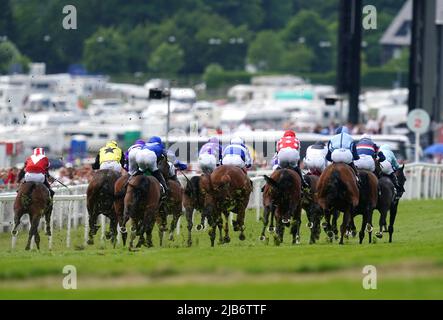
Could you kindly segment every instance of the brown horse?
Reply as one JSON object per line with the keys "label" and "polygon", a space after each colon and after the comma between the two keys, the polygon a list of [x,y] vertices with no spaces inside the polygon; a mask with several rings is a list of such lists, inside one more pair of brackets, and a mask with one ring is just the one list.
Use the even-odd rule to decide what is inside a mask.
{"label": "brown horse", "polygon": [[214,246],[217,226],[223,223],[222,213],[225,217],[224,230],[225,234],[224,238],[220,237],[220,243],[226,243],[230,242],[228,221],[230,211],[237,214],[237,219],[232,221],[234,231],[240,231],[239,239],[242,241],[245,240],[244,230],[245,230],[244,220],[247,207],[252,189],[252,185],[251,181],[245,172],[240,168],[230,165],[223,165],[218,167],[210,174],[206,180],[202,181],[202,185],[204,192],[204,207],[203,214],[208,218],[208,222],[210,227],[209,234],[211,242],[211,246]]}
{"label": "brown horse", "polygon": [[[399,200],[395,196],[395,189],[394,185],[389,177],[384,175],[379,178],[378,185],[379,193],[377,205],[377,209],[380,213],[380,217],[379,224],[380,228],[378,232],[375,234],[377,238],[381,239],[383,236],[383,232],[389,231],[389,241],[391,244],[394,230],[394,225],[398,209]],[[404,173],[404,164],[396,173],[399,184],[403,187],[406,181],[406,177]],[[390,217],[389,227],[387,229],[387,224],[386,220],[389,211]]]}
{"label": "brown horse", "polygon": [[21,218],[24,214],[28,214],[30,219],[30,224],[31,224],[29,232],[28,241],[25,249],[29,251],[31,244],[33,236],[37,249],[40,249],[40,237],[38,231],[38,227],[42,216],[45,216],[46,228],[46,235],[51,236],[51,230],[50,223],[52,208],[53,205],[48,188],[43,183],[25,182],[19,188],[17,196],[14,203],[14,226],[12,231],[13,241],[14,241],[18,233],[17,229],[20,223]]}
{"label": "brown horse", "polygon": [[369,243],[373,242],[372,241],[372,230],[373,232],[372,220],[373,212],[376,207],[377,203],[378,195],[378,179],[375,174],[367,170],[358,169],[361,181],[361,185],[359,195],[359,204],[354,210],[348,232],[348,234],[352,234],[354,237],[356,233],[356,228],[354,222],[354,217],[362,213],[362,224],[361,229],[359,233],[359,243],[362,243],[365,235],[365,231],[368,232],[369,238]]}
{"label": "brown horse", "polygon": [[163,241],[164,233],[167,229],[167,216],[172,214],[172,220],[169,229],[169,241],[173,241],[173,234],[176,227],[179,219],[182,214],[183,192],[183,188],[180,183],[176,178],[176,174],[172,175],[169,168],[169,164],[165,158],[159,161],[159,169],[162,173],[167,183],[169,188],[169,192],[164,200],[161,204],[157,221],[159,228],[160,247],[163,245]]}
{"label": "brown horse", "polygon": [[341,236],[339,244],[343,244],[343,239],[346,231],[351,221],[352,213],[359,203],[359,191],[356,178],[352,168],[349,165],[341,163],[334,163],[326,168],[320,177],[318,184],[318,201],[321,207],[325,211],[326,226],[325,228],[328,234],[330,241],[332,241],[332,227],[330,221],[331,215],[335,213],[336,220],[338,217],[338,212],[340,211],[344,212],[343,219],[340,229]]}
{"label": "brown horse", "polygon": [[298,174],[294,171],[290,169],[280,169],[273,172],[270,177],[265,175],[264,177],[267,183],[264,189],[263,199],[264,207],[264,227],[262,233],[262,237],[264,236],[264,232],[267,224],[269,213],[271,211],[276,220],[276,232],[274,235],[274,241],[277,246],[282,242],[283,242],[284,228],[291,226],[291,231],[293,238],[292,244],[300,244],[301,208],[301,180]]}
{"label": "brown horse", "polygon": [[[139,236],[139,240],[136,246],[138,248],[144,245],[151,247],[153,246],[152,239],[152,232],[159,209],[160,205],[160,185],[156,178],[150,176],[139,175],[131,177],[127,184],[124,199],[123,220],[121,224],[121,229],[125,230],[126,223],[131,219],[132,221],[129,249],[133,249],[133,243],[136,236]],[[146,241],[144,236],[146,233]]]}
{"label": "brown horse", "polygon": [[305,211],[308,219],[307,227],[311,230],[310,240],[310,244],[314,244],[317,239],[318,241],[320,237],[321,227],[321,221],[324,215],[324,213],[321,207],[318,203],[317,196],[317,189],[319,178],[319,176],[313,174],[309,174],[305,176],[306,182],[310,185],[309,193],[304,193],[301,201],[302,207]]}
{"label": "brown horse", "polygon": [[91,246],[94,242],[93,238],[100,227],[96,225],[98,216],[101,214],[110,219],[110,226],[109,231],[106,232],[106,238],[111,240],[115,247],[117,236],[117,217],[113,207],[114,203],[114,187],[115,183],[120,176],[120,174],[112,170],[109,170],[99,170],[95,172],[92,179],[87,188],[87,207],[89,218],[89,238],[87,242]]}
{"label": "brown horse", "polygon": [[117,227],[120,231],[122,240],[124,247],[126,244],[127,236],[127,232],[126,228],[122,228],[124,217],[124,200],[127,189],[128,180],[131,176],[127,174],[124,174],[118,178],[114,185],[114,209],[117,221]]}
{"label": "brown horse", "polygon": [[192,238],[193,218],[194,210],[200,211],[201,215],[201,223],[196,225],[196,230],[199,231],[203,230],[206,217],[203,213],[204,203],[204,191],[202,188],[201,181],[209,178],[204,174],[200,176],[194,176],[189,179],[184,190],[183,199],[183,206],[185,209],[187,224],[188,234],[187,245],[190,246],[192,245]]}

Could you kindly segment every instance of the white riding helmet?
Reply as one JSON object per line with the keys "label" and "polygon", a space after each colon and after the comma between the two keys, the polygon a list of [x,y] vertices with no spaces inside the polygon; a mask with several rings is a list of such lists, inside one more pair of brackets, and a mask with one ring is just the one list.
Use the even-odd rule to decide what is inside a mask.
{"label": "white riding helmet", "polygon": [[45,152],[43,148],[34,148],[33,153],[34,156],[38,156],[43,155],[44,157],[45,153]]}
{"label": "white riding helmet", "polygon": [[235,137],[231,139],[230,143],[233,144],[239,145],[244,144],[244,141],[239,137]]}

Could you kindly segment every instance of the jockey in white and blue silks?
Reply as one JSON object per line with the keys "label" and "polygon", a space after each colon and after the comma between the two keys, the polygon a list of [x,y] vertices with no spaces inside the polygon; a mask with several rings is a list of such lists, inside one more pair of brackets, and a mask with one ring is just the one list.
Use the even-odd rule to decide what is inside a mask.
{"label": "jockey in white and blue silks", "polygon": [[231,165],[236,166],[244,170],[252,166],[252,159],[249,150],[246,146],[241,138],[237,137],[231,140],[229,145],[225,148],[223,152],[222,163],[224,165]]}
{"label": "jockey in white and blue silks", "polygon": [[353,161],[357,160],[360,158],[357,152],[356,145],[353,139],[350,135],[347,127],[343,126],[344,127],[339,127],[336,131],[336,135],[334,135],[328,143],[328,152],[326,156],[326,160],[336,163],[345,163],[351,166],[355,173],[358,181],[359,180],[358,173]]}
{"label": "jockey in white and blue silks", "polygon": [[223,150],[218,138],[216,137],[211,137],[208,142],[204,144],[200,150],[199,154],[199,158],[198,160],[200,168],[204,173],[211,173],[217,166],[221,164],[222,160],[222,156]]}
{"label": "jockey in white and blue silks", "polygon": [[380,165],[382,171],[385,175],[389,176],[395,187],[397,192],[397,195],[401,195],[405,191],[404,187],[400,186],[397,177],[395,173],[400,167],[395,155],[391,149],[390,145],[385,144],[380,147],[380,151],[384,154],[385,158],[386,158],[385,161],[381,162]]}
{"label": "jockey in white and blue silks", "polygon": [[162,142],[160,137],[154,136],[149,139],[141,149],[137,152],[136,157],[136,162],[138,166],[139,172],[143,173],[149,170],[154,177],[158,180],[163,187],[166,193],[170,190],[169,189],[164,177],[160,171],[157,166],[158,162],[165,156],[167,159],[167,155],[164,144]]}
{"label": "jockey in white and blue silks", "polygon": [[141,150],[145,143],[143,140],[139,139],[135,141],[135,142],[132,146],[128,148],[127,152],[125,154],[127,161],[127,170],[130,175],[135,175],[138,171],[138,165],[136,159],[136,154]]}
{"label": "jockey in white and blue silks", "polygon": [[309,146],[306,151],[306,155],[303,161],[306,168],[309,170],[310,174],[320,176],[328,164],[326,157],[328,150],[324,142],[318,141],[313,145]]}

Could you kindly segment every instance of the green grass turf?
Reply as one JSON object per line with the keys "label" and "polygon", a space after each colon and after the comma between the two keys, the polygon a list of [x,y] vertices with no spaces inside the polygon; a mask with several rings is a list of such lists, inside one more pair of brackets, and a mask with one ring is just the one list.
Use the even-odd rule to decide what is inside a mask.
{"label": "green grass turf", "polygon": [[[285,243],[277,248],[271,241],[267,244],[258,240],[262,224],[255,220],[255,212],[248,212],[246,233],[247,241],[238,241],[238,233],[231,232],[231,243],[211,248],[207,232],[193,232],[194,247],[186,248],[186,219],[181,220],[182,225],[181,232],[172,242],[166,241],[165,247],[159,249],[157,231],[154,238],[154,248],[143,248],[137,252],[129,252],[127,248],[113,249],[109,242],[102,243],[97,236],[95,245],[83,248],[83,229],[74,230],[71,237],[71,250],[65,247],[65,233],[57,230],[54,235],[54,247],[52,251],[47,250],[47,237],[42,234],[42,247],[40,251],[24,252],[27,235],[23,230],[20,234],[16,249],[11,251],[9,234],[0,234],[0,299],[28,298],[33,299],[102,299],[249,299],[347,299],[443,299],[443,200],[401,202],[395,227],[394,244],[387,243],[387,236],[369,245],[367,234],[363,245],[359,245],[357,239],[350,239],[343,246],[327,243],[323,232],[319,243],[309,246],[309,232],[305,226],[306,220],[304,214],[300,246],[291,245],[288,229],[285,234]],[[377,290],[363,290],[362,285],[363,275],[361,271],[365,265],[375,265],[378,270]],[[63,267],[70,264],[77,268],[78,290],[66,290],[62,289]],[[373,223],[377,231],[379,214],[375,211]],[[360,221],[359,217],[355,223],[359,227]]]}

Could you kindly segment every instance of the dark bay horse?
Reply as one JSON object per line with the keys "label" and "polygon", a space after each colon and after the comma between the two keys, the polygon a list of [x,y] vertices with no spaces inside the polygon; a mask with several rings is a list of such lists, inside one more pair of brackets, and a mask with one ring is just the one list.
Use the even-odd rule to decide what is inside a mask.
{"label": "dark bay horse", "polygon": [[290,169],[280,169],[274,171],[269,178],[266,174],[264,177],[267,183],[265,187],[263,196],[264,210],[264,227],[262,233],[263,238],[270,211],[275,218],[276,222],[276,232],[274,238],[275,245],[278,245],[283,242],[284,230],[285,227],[291,227],[291,233],[293,237],[292,244],[300,244],[301,208],[301,180],[298,174],[294,171]]}
{"label": "dark bay horse", "polygon": [[122,228],[124,217],[124,200],[126,193],[128,184],[128,180],[131,176],[127,174],[123,174],[123,175],[119,177],[116,181],[114,185],[114,209],[117,221],[117,227],[120,231],[122,240],[124,247],[126,244],[127,236],[127,232],[126,228]]}
{"label": "dark bay horse", "polygon": [[94,242],[93,238],[100,227],[96,225],[98,216],[101,214],[110,219],[110,226],[109,231],[106,232],[106,238],[111,239],[113,244],[115,245],[117,237],[117,217],[113,206],[114,204],[114,187],[115,183],[121,174],[112,170],[105,169],[94,172],[92,179],[87,188],[87,207],[89,218],[89,238],[87,242],[91,246]]}
{"label": "dark bay horse", "polygon": [[[385,175],[382,175],[379,180],[378,185],[379,192],[378,195],[377,209],[380,213],[380,217],[379,224],[380,228],[379,231],[375,234],[377,238],[381,239],[383,236],[383,232],[389,231],[389,242],[392,243],[392,237],[394,230],[394,225],[398,209],[399,199],[396,199],[395,194],[395,189],[394,185],[389,177]],[[406,181],[406,177],[404,173],[404,164],[396,173],[398,181],[400,186],[404,186]],[[387,229],[387,217],[389,211],[390,217],[389,226]]]}
{"label": "dark bay horse", "polygon": [[[133,242],[136,236],[139,236],[139,240],[136,247],[141,247],[141,245],[145,245],[149,247],[153,247],[152,238],[152,232],[159,209],[160,205],[160,185],[156,178],[150,176],[138,175],[132,177],[127,184],[124,199],[123,220],[120,227],[125,230],[126,224],[130,219],[132,222],[129,249],[133,249]],[[146,239],[143,237],[146,233]]]}
{"label": "dark bay horse", "polygon": [[38,231],[38,227],[42,216],[45,216],[46,228],[46,235],[51,236],[51,230],[50,223],[52,208],[52,202],[48,188],[43,183],[25,182],[19,188],[14,204],[14,226],[12,231],[12,235],[15,239],[18,233],[17,229],[20,223],[20,219],[24,214],[28,214],[30,219],[30,224],[31,224],[29,232],[28,241],[25,249],[29,251],[31,244],[33,236],[37,249],[40,249],[40,237]]}
{"label": "dark bay horse", "polygon": [[334,163],[325,169],[320,177],[318,184],[318,203],[325,212],[326,226],[326,230],[331,241],[332,241],[332,227],[330,221],[332,213],[337,220],[339,211],[344,212],[343,221],[340,227],[340,231],[341,235],[339,244],[344,244],[343,239],[352,218],[352,213],[359,203],[359,191],[356,178],[352,168],[349,165],[341,163]]}
{"label": "dark bay horse", "polygon": [[189,179],[184,190],[183,199],[183,205],[186,214],[188,235],[187,243],[188,247],[192,245],[192,237],[193,219],[193,215],[195,210],[201,212],[201,222],[196,227],[197,231],[203,230],[206,217],[203,213],[204,203],[204,191],[201,185],[201,181],[209,178],[204,174],[200,176],[194,176]]}
{"label": "dark bay horse", "polygon": [[177,226],[178,221],[183,212],[182,210],[183,196],[183,188],[178,180],[177,180],[175,175],[171,175],[169,164],[166,159],[162,159],[159,163],[159,169],[162,173],[168,185],[169,189],[169,193],[166,198],[161,204],[157,221],[159,229],[160,246],[164,245],[163,244],[163,240],[164,232],[167,231],[167,216],[172,214],[172,220],[169,229],[169,241],[174,240],[173,235],[174,231]]}
{"label": "dark bay horse", "polygon": [[224,238],[220,238],[220,243],[226,243],[230,242],[229,231],[229,212],[237,213],[237,218],[232,223],[234,231],[240,231],[239,239],[242,241],[245,240],[244,230],[245,230],[244,220],[247,207],[252,189],[252,185],[251,181],[245,172],[241,169],[235,166],[229,165],[223,165],[218,167],[210,174],[206,180],[202,181],[202,185],[204,192],[204,207],[203,214],[208,218],[208,222],[210,226],[209,233],[211,242],[211,246],[214,246],[217,226],[223,223],[223,216],[225,217],[224,230],[225,234]]}
{"label": "dark bay horse", "polygon": [[361,229],[359,233],[359,243],[362,243],[365,235],[365,231],[368,232],[369,238],[369,243],[373,242],[372,241],[372,230],[373,232],[372,220],[373,212],[377,205],[378,195],[378,179],[376,175],[368,170],[358,169],[361,181],[361,185],[359,195],[359,204],[354,210],[348,233],[355,234],[356,230],[354,222],[354,217],[360,214],[362,215],[362,224]]}
{"label": "dark bay horse", "polygon": [[317,239],[318,241],[320,237],[321,227],[321,221],[324,215],[323,209],[321,207],[318,203],[317,194],[317,189],[319,178],[319,176],[313,174],[305,175],[305,181],[309,184],[310,188],[310,193],[303,193],[302,199],[301,201],[302,207],[305,211],[308,219],[307,227],[311,230],[310,244],[314,244]]}

